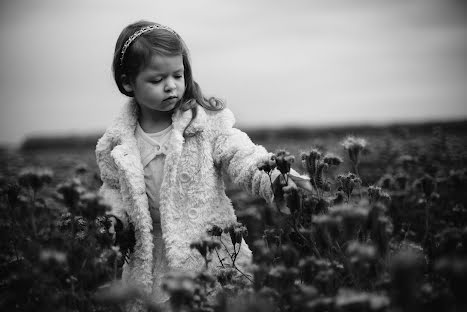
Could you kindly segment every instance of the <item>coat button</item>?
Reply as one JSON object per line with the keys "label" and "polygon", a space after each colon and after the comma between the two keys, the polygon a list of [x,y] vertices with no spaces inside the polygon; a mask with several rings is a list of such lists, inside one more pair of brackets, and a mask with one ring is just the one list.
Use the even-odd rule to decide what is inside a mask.
{"label": "coat button", "polygon": [[188,214],[189,218],[193,220],[196,219],[197,219],[198,215],[198,211],[196,209],[192,208],[188,210]]}
{"label": "coat button", "polygon": [[183,182],[188,182],[190,179],[190,177],[188,173],[187,172],[183,172],[182,174],[181,172],[180,179]]}

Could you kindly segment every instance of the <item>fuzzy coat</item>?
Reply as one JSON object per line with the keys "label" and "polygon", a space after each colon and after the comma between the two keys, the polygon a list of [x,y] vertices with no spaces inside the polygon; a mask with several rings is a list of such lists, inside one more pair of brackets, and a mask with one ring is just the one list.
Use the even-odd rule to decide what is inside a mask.
{"label": "fuzzy coat", "polygon": [[[252,195],[261,196],[269,202],[273,199],[269,176],[256,168],[260,162],[270,159],[271,155],[261,146],[253,144],[245,133],[233,127],[235,120],[230,110],[210,111],[198,106],[196,116],[191,123],[192,111],[176,111],[172,118],[173,128],[165,161],[163,182],[160,191],[160,205],[161,225],[169,267],[174,270],[192,272],[200,271],[203,267],[204,261],[196,250],[190,249],[190,243],[206,234],[206,230],[214,225],[223,227],[237,220],[230,200],[226,195],[222,174],[227,173],[235,184],[239,184]],[[123,267],[122,281],[140,284],[149,294],[152,286],[153,248],[152,224],[145,187],[144,172],[135,136],[135,131],[138,118],[138,105],[133,101],[129,101],[123,108],[122,112],[99,140],[96,149],[96,156],[103,184],[99,192],[112,207],[111,213],[120,218],[126,227],[130,221],[134,226],[136,241],[134,252],[130,257],[130,262]],[[235,264],[246,270],[251,261],[252,254],[244,240]],[[210,266],[215,273],[219,264],[215,256]],[[230,243],[230,236],[224,233],[223,242]],[[136,305],[129,310],[138,311]]]}

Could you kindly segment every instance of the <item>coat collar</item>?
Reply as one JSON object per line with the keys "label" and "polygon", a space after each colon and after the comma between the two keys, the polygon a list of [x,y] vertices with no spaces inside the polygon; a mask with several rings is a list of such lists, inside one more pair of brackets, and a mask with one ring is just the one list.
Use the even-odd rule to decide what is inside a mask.
{"label": "coat collar", "polygon": [[[117,143],[124,143],[126,139],[133,136],[138,121],[139,107],[133,99],[126,103],[112,126],[107,130],[114,138]],[[193,114],[192,110],[183,111],[179,109],[172,116],[173,129],[181,135],[185,134],[188,136],[194,136],[197,132],[201,132],[205,129],[207,115],[203,108],[198,105],[196,108],[196,116],[190,124],[191,119],[192,121]]]}

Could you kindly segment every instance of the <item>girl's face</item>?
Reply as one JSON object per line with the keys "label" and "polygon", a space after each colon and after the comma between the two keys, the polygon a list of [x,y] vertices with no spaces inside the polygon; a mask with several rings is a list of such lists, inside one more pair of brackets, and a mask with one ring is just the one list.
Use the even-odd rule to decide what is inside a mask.
{"label": "girl's face", "polygon": [[137,75],[134,80],[123,84],[124,88],[129,92],[133,92],[135,98],[137,103],[144,108],[155,111],[162,111],[166,112],[172,110],[183,97],[185,90],[184,68],[182,55],[172,56],[168,56],[154,55],[148,64]]}

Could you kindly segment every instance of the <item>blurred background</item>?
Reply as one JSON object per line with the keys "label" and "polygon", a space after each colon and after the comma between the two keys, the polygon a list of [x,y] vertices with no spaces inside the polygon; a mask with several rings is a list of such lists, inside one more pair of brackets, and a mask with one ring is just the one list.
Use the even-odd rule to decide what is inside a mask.
{"label": "blurred background", "polygon": [[294,127],[306,128],[363,125],[383,125],[398,123],[467,119],[467,70],[466,66],[467,38],[466,34],[467,14],[465,1],[445,0],[383,0],[325,1],[306,0],[284,1],[225,1],[213,0],[191,1],[109,1],[16,0],[0,2],[0,37],[1,42],[0,65],[0,144],[17,145],[30,136],[99,135],[108,126],[126,100],[113,83],[111,63],[116,38],[125,25],[140,19],[152,20],[172,27],[182,36],[190,49],[195,78],[207,94],[223,98],[236,115],[237,125],[244,129]]}

